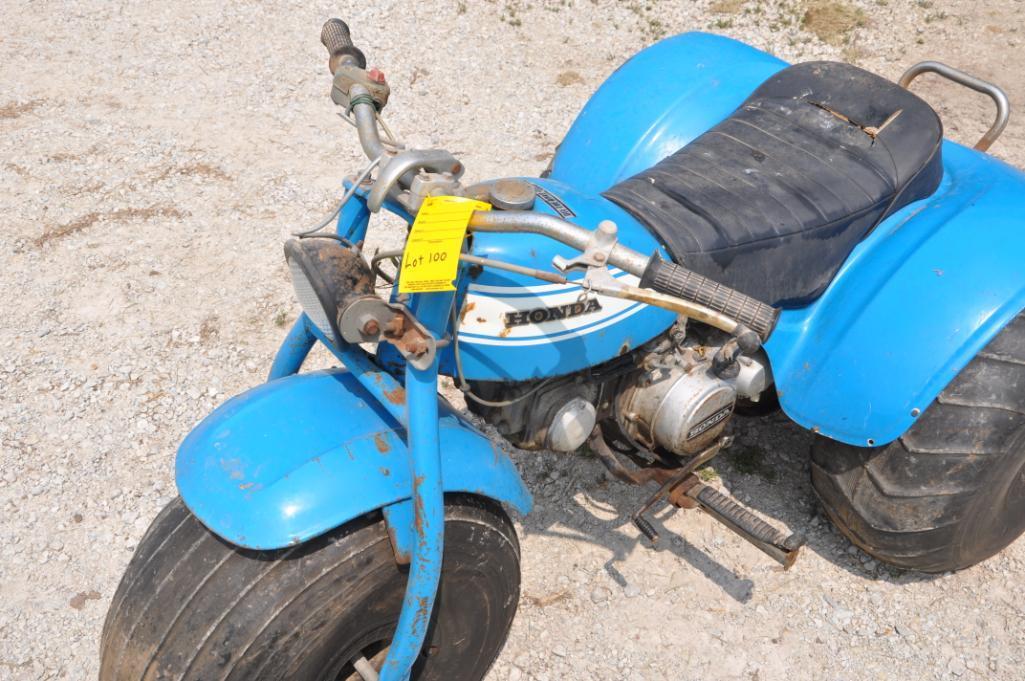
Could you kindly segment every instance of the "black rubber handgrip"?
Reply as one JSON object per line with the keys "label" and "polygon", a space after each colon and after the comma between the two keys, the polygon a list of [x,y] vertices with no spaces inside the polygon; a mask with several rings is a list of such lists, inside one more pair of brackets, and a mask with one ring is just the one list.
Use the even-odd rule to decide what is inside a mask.
{"label": "black rubber handgrip", "polygon": [[340,19],[332,18],[323,25],[321,36],[321,42],[327,49],[329,53],[329,68],[333,74],[340,60],[346,56],[352,57],[360,69],[366,68],[366,59],[362,51],[355,47],[351,38],[349,27]]}
{"label": "black rubber handgrip", "polygon": [[768,339],[777,321],[779,310],[737,291],[673,263],[662,260],[656,252],[652,257],[641,278],[640,286],[653,289],[659,292],[689,300],[724,314],[755,331],[763,341]]}

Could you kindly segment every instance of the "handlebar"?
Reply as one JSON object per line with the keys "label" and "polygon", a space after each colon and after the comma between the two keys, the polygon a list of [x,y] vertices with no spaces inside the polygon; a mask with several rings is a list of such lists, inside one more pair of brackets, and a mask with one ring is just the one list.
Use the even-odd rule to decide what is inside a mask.
{"label": "handlebar", "polygon": [[332,18],[323,25],[321,35],[321,42],[327,48],[329,55],[329,71],[333,76],[337,68],[342,61],[348,59],[361,69],[365,69],[367,64],[365,55],[353,43],[348,25],[338,18]]}
{"label": "handlebar", "polygon": [[[677,311],[733,334],[753,330],[763,340],[767,339],[776,322],[779,311],[759,301],[672,263],[664,262],[657,255],[650,257],[633,250],[614,240],[610,243],[600,244],[601,224],[595,232],[550,215],[528,211],[503,210],[473,213],[468,226],[471,231],[494,232],[528,232],[544,235],[581,251],[582,256],[557,267],[582,266],[615,266],[640,278],[640,289],[611,280],[590,282],[609,294]],[[378,129],[378,111],[387,101],[389,89],[382,74],[376,70],[366,73],[366,56],[353,44],[348,25],[335,17],[324,24],[320,38],[330,54],[329,67],[334,78],[332,99],[351,110],[363,150],[381,170],[367,199],[367,207],[375,213],[394,190],[411,188],[418,172],[436,173],[449,188],[459,191],[458,179],[464,168],[450,153],[439,150],[407,150],[384,147]],[[415,213],[418,202],[410,209]]]}
{"label": "handlebar", "polygon": [[651,258],[640,279],[640,285],[668,295],[690,301],[720,313],[745,325],[757,333],[762,340],[767,340],[774,328],[779,315],[779,310],[740,292],[698,274],[674,263],[663,261],[656,252]]}
{"label": "handlebar", "polygon": [[378,128],[378,112],[387,102],[390,90],[384,78],[384,74],[377,70],[366,71],[366,57],[353,43],[348,25],[340,19],[331,18],[322,26],[321,41],[329,52],[329,69],[333,77],[332,98],[336,103],[351,111],[354,118],[363,150],[371,160],[379,159],[385,151]]}
{"label": "handlebar", "polygon": [[[762,340],[766,340],[772,332],[779,314],[777,309],[730,288],[701,276],[679,265],[663,261],[656,254],[650,257],[633,250],[621,243],[614,243],[604,263],[640,277],[640,287],[665,295],[660,297],[646,293],[640,298],[640,288],[624,292],[632,299],[677,311],[731,333],[735,333],[740,325],[755,331]],[[499,210],[472,213],[468,226],[471,231],[484,232],[516,232],[541,234],[583,252],[589,248],[593,232],[554,216],[530,211]],[[673,304],[673,299],[694,304],[685,308]]]}

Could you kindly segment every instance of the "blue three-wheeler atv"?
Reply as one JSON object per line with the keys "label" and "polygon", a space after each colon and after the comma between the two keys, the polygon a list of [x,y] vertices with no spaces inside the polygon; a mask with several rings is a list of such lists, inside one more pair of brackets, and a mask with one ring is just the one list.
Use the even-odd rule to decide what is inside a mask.
{"label": "blue three-wheeler atv", "polygon": [[[929,572],[956,571],[989,557],[1016,539],[1025,523],[1025,175],[982,153],[1007,124],[1007,100],[1001,89],[940,63],[919,63],[896,84],[844,63],[816,62],[792,65],[727,38],[691,33],[664,40],[631,58],[606,81],[579,115],[543,176],[463,184],[463,165],[447,151],[407,149],[381,124],[390,86],[352,43],[345,23],[332,19],[322,29],[333,80],[331,95],[355,128],[370,164],[347,181],[334,231],[311,230],[285,243],[285,255],[303,311],[275,358],[268,382],[226,402],[189,433],[177,455],[179,494],[143,537],[110,607],[102,639],[102,681],[178,680],[201,681],[480,680],[506,640],[519,598],[519,546],[505,506],[525,515],[532,500],[506,453],[438,394],[439,375],[452,376],[473,412],[519,448],[571,452],[587,446],[619,480],[651,486],[652,496],[631,517],[648,541],[659,541],[646,513],[660,504],[701,509],[789,568],[804,540],[773,527],[694,474],[731,442],[726,426],[737,409],[777,408],[819,436],[812,454],[813,485],[831,519],[860,548],[888,564]],[[997,121],[974,150],[943,140],[941,120],[907,85],[929,71],[993,97]],[[368,254],[362,249],[371,216],[384,208],[411,224],[404,250]],[[307,354],[319,340],[344,368],[299,374]]]}

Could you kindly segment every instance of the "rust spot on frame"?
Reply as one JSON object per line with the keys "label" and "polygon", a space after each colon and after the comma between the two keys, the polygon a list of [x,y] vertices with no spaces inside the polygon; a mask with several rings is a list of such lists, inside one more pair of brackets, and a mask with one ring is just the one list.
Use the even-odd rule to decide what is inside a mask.
{"label": "rust spot on frame", "polygon": [[429,600],[425,597],[420,597],[418,600],[417,611],[414,620],[414,627],[419,630],[426,630],[428,625],[431,612],[431,606]]}
{"label": "rust spot on frame", "polygon": [[387,453],[392,449],[383,432],[379,432],[374,435],[374,443],[376,448],[379,453]]}
{"label": "rust spot on frame", "polygon": [[406,390],[401,386],[397,386],[395,389],[382,391],[386,399],[393,404],[398,405],[406,403]]}
{"label": "rust spot on frame", "polygon": [[414,477],[413,484],[414,516],[414,529],[419,543],[423,547],[426,543],[425,528],[424,524],[425,512],[422,499],[419,493],[419,489],[424,481],[424,475]]}

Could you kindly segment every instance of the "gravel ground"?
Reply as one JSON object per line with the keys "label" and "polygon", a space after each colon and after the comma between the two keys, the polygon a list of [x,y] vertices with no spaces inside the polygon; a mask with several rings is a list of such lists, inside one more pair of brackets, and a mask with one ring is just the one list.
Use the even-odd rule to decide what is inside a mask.
{"label": "gravel ground", "polygon": [[[356,141],[332,110],[318,26],[332,14],[351,20],[359,45],[388,72],[394,89],[388,120],[414,145],[440,145],[461,155],[474,178],[538,173],[589,94],[625,57],[663,35],[697,28],[725,33],[792,60],[846,58],[893,78],[918,59],[939,58],[1001,83],[1017,107],[1025,103],[1024,5],[1020,0],[864,1],[802,27],[806,6],[795,0],[649,3],[596,0],[329,4],[274,1],[248,7],[221,2],[5,2],[0,39],[0,287],[4,322],[0,333],[0,679],[95,679],[98,640],[106,608],[132,551],[154,514],[173,496],[173,451],[189,428],[220,401],[261,381],[274,351],[297,312],[279,247],[287,233],[316,219],[338,195],[338,180],[358,163]],[[807,533],[810,545],[795,569],[784,574],[751,547],[698,513],[661,512],[656,522],[674,537],[658,552],[645,547],[626,518],[645,493],[608,480],[593,460],[549,454],[516,454],[517,463],[536,497],[537,511],[518,522],[523,545],[523,597],[510,640],[489,679],[872,679],[1021,678],[1025,641],[1020,594],[1025,542],[976,568],[936,578],[884,568],[850,546],[824,520],[807,481],[808,434],[779,417],[735,422],[739,444],[716,465],[723,485],[774,522]],[[919,89],[937,106],[953,138],[971,143],[989,123],[988,102],[932,81]],[[1025,125],[1016,118],[993,152],[1013,164],[1025,166]],[[382,240],[396,240],[395,224],[385,223]]]}

